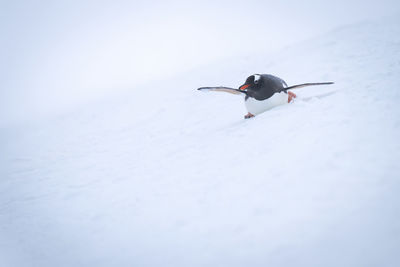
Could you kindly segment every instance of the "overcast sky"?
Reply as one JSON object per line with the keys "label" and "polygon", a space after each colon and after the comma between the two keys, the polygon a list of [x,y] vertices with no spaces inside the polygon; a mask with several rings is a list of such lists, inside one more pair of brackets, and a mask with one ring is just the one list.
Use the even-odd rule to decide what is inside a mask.
{"label": "overcast sky", "polygon": [[398,13],[400,5],[397,0],[366,1],[350,0],[322,1],[313,0],[261,1],[254,0],[238,1],[123,1],[119,0],[107,1],[96,0],[35,1],[0,1],[0,69],[1,73],[0,86],[0,124],[6,120],[20,119],[28,113],[52,112],[57,107],[68,106],[119,88],[132,88],[141,83],[175,74],[203,64],[227,57],[239,57],[259,50],[267,52],[326,32],[339,26]]}

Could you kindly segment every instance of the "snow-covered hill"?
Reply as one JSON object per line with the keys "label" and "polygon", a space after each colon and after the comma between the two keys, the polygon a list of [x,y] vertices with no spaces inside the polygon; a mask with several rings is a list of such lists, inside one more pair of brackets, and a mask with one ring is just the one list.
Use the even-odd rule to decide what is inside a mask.
{"label": "snow-covered hill", "polygon": [[[400,30],[398,17],[344,27],[274,54],[260,53],[245,60],[234,59],[195,70],[166,81],[159,81],[125,93],[117,93],[104,101],[32,126],[4,129],[1,134],[0,227],[0,266],[399,266],[400,222],[400,168],[398,164],[400,157]],[[302,98],[334,91],[329,97],[300,101],[276,108],[249,120],[244,120],[245,109],[242,98],[226,94],[197,92],[196,87],[212,85],[238,86],[252,73],[270,73],[282,77],[289,84],[335,80],[335,86],[298,89],[296,93]]]}

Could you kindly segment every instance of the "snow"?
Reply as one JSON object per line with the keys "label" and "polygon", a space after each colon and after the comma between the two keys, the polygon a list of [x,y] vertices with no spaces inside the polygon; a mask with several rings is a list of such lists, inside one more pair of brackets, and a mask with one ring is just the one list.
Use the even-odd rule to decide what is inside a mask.
{"label": "snow", "polygon": [[[157,81],[128,92],[117,92],[104,100],[55,118],[33,124],[5,128],[1,130],[0,204],[0,266],[399,266],[400,226],[399,168],[400,148],[400,109],[398,104],[400,83],[400,30],[398,17],[346,26],[285,49],[275,54],[256,55],[241,61],[234,59],[193,70],[165,81]],[[294,91],[298,96],[310,99],[276,107],[247,121],[242,118],[246,114],[242,97],[228,94],[204,94],[194,89],[203,86],[223,85],[233,87],[242,84],[247,76],[254,72],[270,73],[283,78],[290,85],[308,82],[335,81],[335,85],[310,87]],[[316,98],[311,96],[334,91],[328,97]]]}

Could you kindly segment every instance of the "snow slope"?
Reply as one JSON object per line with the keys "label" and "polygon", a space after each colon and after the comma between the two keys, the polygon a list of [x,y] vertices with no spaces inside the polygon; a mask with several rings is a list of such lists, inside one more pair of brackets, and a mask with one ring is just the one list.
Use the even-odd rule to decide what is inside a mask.
{"label": "snow slope", "polygon": [[[192,71],[168,81],[158,81],[130,92],[118,93],[104,101],[56,118],[32,125],[1,129],[0,204],[0,266],[399,266],[400,222],[400,168],[397,163],[400,158],[400,109],[398,104],[400,84],[400,19],[392,18],[347,26],[271,55],[261,54],[242,60],[235,59]],[[196,87],[214,85],[239,86],[250,73],[273,73],[285,79],[290,84],[335,80],[335,86],[298,89],[296,93],[303,98],[322,93],[336,92],[328,97],[281,106],[249,120],[242,120],[245,110],[242,98],[233,95],[197,92]]]}

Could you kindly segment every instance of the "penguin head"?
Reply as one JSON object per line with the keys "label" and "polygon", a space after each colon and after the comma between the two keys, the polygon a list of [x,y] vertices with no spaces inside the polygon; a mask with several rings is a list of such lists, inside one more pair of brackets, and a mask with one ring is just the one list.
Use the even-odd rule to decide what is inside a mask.
{"label": "penguin head", "polygon": [[257,74],[255,74],[250,76],[246,79],[246,80],[244,84],[239,87],[240,90],[246,90],[247,88],[256,89],[260,86],[261,81],[261,75]]}

